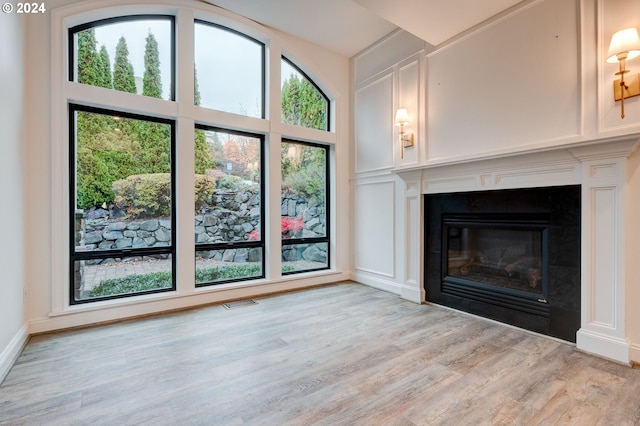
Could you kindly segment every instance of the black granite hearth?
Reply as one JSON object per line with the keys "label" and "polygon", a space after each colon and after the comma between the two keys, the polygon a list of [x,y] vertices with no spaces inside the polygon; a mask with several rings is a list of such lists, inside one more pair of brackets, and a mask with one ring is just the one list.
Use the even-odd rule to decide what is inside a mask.
{"label": "black granite hearth", "polygon": [[565,186],[525,189],[425,195],[425,286],[426,300],[573,342],[580,325],[580,186]]}

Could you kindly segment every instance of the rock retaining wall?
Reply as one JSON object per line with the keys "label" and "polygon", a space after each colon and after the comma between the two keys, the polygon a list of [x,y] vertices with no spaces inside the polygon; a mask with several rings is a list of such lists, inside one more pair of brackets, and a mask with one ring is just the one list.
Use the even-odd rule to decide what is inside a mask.
{"label": "rock retaining wall", "polygon": [[[247,189],[242,191],[216,190],[212,198],[212,205],[201,210],[195,217],[195,238],[196,244],[245,241],[260,238],[261,229],[260,216],[260,197],[258,191],[253,189]],[[125,220],[117,209],[93,208],[84,213],[82,220],[82,232],[78,246],[87,251],[117,249],[158,247],[170,245],[172,233],[170,219]],[[302,218],[303,228],[294,234],[285,236],[297,238],[302,237],[308,238],[325,236],[326,228],[324,207],[309,204],[297,194],[283,194],[281,201],[281,213],[284,218]],[[228,249],[226,250],[205,250],[199,252],[197,256],[230,262],[251,262],[260,260],[260,249]],[[306,244],[301,252],[300,247],[283,248],[283,261],[305,260],[315,262],[327,262],[327,244]]]}

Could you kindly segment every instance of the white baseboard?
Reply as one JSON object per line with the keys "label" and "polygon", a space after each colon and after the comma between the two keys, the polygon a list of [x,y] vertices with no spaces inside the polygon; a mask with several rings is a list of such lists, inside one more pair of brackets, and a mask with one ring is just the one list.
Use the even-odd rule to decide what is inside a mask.
{"label": "white baseboard", "polygon": [[0,384],[2,383],[17,359],[27,342],[29,337],[28,330],[28,325],[25,323],[18,331],[0,354]]}
{"label": "white baseboard", "polygon": [[626,340],[606,335],[583,328],[577,332],[577,338],[576,345],[577,349],[597,355],[615,361],[626,364],[630,364],[630,345]]}
{"label": "white baseboard", "polygon": [[404,299],[415,303],[420,304],[424,301],[424,298],[421,289],[413,287],[405,286],[401,286],[400,291],[400,296]]}
{"label": "white baseboard", "polygon": [[630,362],[635,365],[639,365],[640,367],[640,344],[634,344],[636,343],[630,345]]}
{"label": "white baseboard", "polygon": [[356,271],[357,272],[352,273],[352,280],[368,286],[372,287],[398,295],[402,298],[409,301],[420,304],[423,302],[423,295],[420,289],[405,285],[400,284],[394,281],[377,276],[373,276],[369,274]]}
{"label": "white baseboard", "polygon": [[372,287],[395,294],[401,295],[401,286],[397,283],[391,280],[386,279],[369,275],[357,271],[352,274],[352,279],[357,282]]}

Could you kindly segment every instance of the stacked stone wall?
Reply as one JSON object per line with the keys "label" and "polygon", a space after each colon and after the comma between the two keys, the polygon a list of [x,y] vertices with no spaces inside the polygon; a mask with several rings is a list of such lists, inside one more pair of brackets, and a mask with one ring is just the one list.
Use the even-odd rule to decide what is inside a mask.
{"label": "stacked stone wall", "polygon": [[[195,240],[197,244],[204,244],[253,240],[261,238],[260,207],[260,198],[258,190],[249,188],[241,191],[225,190],[215,190],[210,206],[205,207],[195,215]],[[100,250],[157,247],[170,245],[172,235],[171,222],[168,218],[133,220],[126,220],[120,211],[114,208],[109,209],[93,208],[82,214],[82,232],[79,237],[79,247],[85,251]],[[310,204],[296,194],[284,194],[281,198],[281,213],[284,218],[302,218],[302,229],[294,234],[283,232],[283,238],[308,238],[324,236],[326,231],[325,214],[324,207]],[[198,252],[198,256],[228,262],[251,262],[260,260],[260,251],[255,249],[229,249],[227,250],[205,250]],[[310,244],[303,247],[284,248],[283,253],[283,261],[305,260],[315,262],[327,262],[326,244]]]}

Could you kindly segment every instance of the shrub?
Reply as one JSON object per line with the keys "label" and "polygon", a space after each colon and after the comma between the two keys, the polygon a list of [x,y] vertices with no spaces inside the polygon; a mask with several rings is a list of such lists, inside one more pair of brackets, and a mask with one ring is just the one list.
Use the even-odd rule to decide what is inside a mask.
{"label": "shrub", "polygon": [[283,178],[283,186],[288,189],[296,193],[307,200],[311,204],[323,204],[325,195],[325,172],[323,167],[315,164],[311,164],[294,172],[290,173]]}
{"label": "shrub", "polygon": [[[304,229],[304,222],[302,217],[297,217],[293,218],[287,217],[281,217],[281,235],[283,239],[287,239],[295,237],[296,235]],[[261,235],[260,230],[255,229],[250,232],[248,236],[248,240],[252,241],[261,240]]]}
{"label": "shrub", "polygon": [[171,181],[170,174],[166,173],[159,173],[155,174],[131,175],[124,179],[113,182],[113,190],[115,194],[115,204],[126,211],[128,218],[139,218],[166,217],[170,215],[171,211]]}
{"label": "shrub", "polygon": [[[171,213],[171,178],[169,173],[132,175],[114,182],[112,186],[115,194],[115,205],[126,212],[128,219],[141,218],[169,217]],[[208,205],[215,190],[215,181],[207,175],[195,175],[195,208],[200,209]]]}
{"label": "shrub", "polygon": [[303,218],[301,217],[290,218],[292,217],[283,217],[281,220],[281,228],[282,238],[285,239],[295,237],[297,233],[303,230],[304,226]]}
{"label": "shrub", "polygon": [[243,177],[232,175],[225,175],[217,181],[217,188],[222,189],[237,190],[241,190],[249,188],[255,184],[242,178]]}
{"label": "shrub", "polygon": [[241,184],[242,180],[241,178],[233,175],[226,175],[217,181],[217,185],[219,189],[234,189]]}
{"label": "shrub", "polygon": [[195,175],[195,207],[197,211],[211,204],[211,200],[215,190],[216,186],[215,180],[211,177],[207,175]]}

